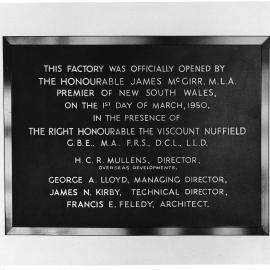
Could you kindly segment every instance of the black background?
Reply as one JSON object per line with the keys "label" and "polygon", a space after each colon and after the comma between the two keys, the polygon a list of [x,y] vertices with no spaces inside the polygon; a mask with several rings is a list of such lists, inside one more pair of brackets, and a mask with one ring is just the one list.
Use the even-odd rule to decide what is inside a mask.
{"label": "black background", "polygon": [[[13,226],[24,227],[128,227],[139,228],[161,226],[187,226],[191,227],[236,226],[256,227],[260,224],[261,168],[260,154],[261,136],[260,110],[261,106],[261,47],[242,45],[219,46],[207,45],[153,45],[71,46],[28,46],[12,46],[11,55],[12,89],[12,120]],[[81,127],[95,125],[89,121],[92,111],[69,111],[64,109],[63,103],[71,98],[56,98],[56,86],[40,87],[37,78],[46,76],[42,68],[44,64],[124,64],[128,65],[135,64],[220,64],[229,66],[223,77],[233,76],[237,86],[216,87],[217,99],[205,98],[211,105],[211,111],[199,110],[185,112],[179,123],[151,124],[152,127],[169,126],[175,125],[189,127],[224,126],[247,126],[247,136],[226,136],[210,137],[208,149],[151,148],[147,149],[122,147],[121,151],[107,148],[83,149],[66,147],[64,137],[29,136],[27,127]],[[151,160],[155,156],[170,156],[195,155],[201,160],[201,165],[180,166],[177,172],[155,172],[139,171],[136,175],[148,176],[155,175],[223,175],[228,182],[225,188],[229,195],[226,199],[219,197],[192,197],[196,200],[209,200],[211,208],[123,209],[65,209],[65,198],[49,198],[48,193],[53,186],[48,184],[48,176],[69,176],[78,175],[86,177],[91,176],[109,175],[107,172],[99,172],[95,167],[73,165],[74,156],[89,156],[146,156]],[[133,171],[125,172],[111,172],[110,175],[124,175],[131,178],[135,175]],[[103,122],[97,126],[123,126],[123,123],[119,124]],[[134,123],[129,125],[134,127],[150,125]],[[114,75],[128,77],[131,73]],[[152,76],[169,76],[165,74],[152,74]],[[119,97],[113,96],[112,101],[119,100]],[[165,100],[176,100],[179,98],[172,97]],[[156,100],[164,101],[164,98],[152,98]],[[145,113],[155,113],[145,109]],[[133,101],[143,99],[134,97]],[[155,187],[165,188],[163,184]],[[139,87],[144,90],[149,87]],[[138,113],[132,110],[128,113]],[[178,92],[183,88],[178,87]],[[127,194],[126,199],[131,199]],[[111,110],[107,113],[115,113]],[[173,114],[178,110],[172,110]]]}

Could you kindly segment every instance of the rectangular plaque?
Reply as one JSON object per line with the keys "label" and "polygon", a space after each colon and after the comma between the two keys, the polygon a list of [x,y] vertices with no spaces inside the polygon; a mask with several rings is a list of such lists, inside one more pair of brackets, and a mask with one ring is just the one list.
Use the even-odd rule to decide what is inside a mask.
{"label": "rectangular plaque", "polygon": [[4,37],[4,82],[6,234],[91,235],[172,235],[195,234],[227,235],[268,234],[268,102],[269,80],[269,37],[143,37]]}

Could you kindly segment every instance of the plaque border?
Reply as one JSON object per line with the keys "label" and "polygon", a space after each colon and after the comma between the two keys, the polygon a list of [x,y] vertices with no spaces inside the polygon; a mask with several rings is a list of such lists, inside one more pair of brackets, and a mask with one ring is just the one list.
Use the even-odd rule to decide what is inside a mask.
{"label": "plaque border", "polygon": [[[4,74],[3,84],[4,116],[4,157],[5,223],[5,235],[12,235],[95,235],[106,236],[156,235],[168,236],[185,235],[224,235],[228,236],[235,235],[269,235],[269,94],[270,80],[269,67],[270,59],[269,46],[270,40],[269,36],[3,36],[3,62],[4,66],[3,70]],[[199,227],[195,228],[187,227],[164,227],[142,228],[99,228],[89,227],[85,228],[43,227],[13,227],[12,198],[12,100],[11,96],[12,84],[12,74],[10,69],[11,45],[147,45],[151,45],[256,45],[260,45],[262,52],[262,74],[261,97],[261,225],[258,227],[209,227],[205,228]]]}

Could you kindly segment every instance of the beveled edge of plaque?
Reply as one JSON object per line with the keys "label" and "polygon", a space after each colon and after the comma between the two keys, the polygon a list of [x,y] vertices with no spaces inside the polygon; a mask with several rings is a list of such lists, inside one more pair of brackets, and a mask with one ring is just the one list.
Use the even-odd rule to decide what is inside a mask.
{"label": "beveled edge of plaque", "polygon": [[[4,183],[5,187],[5,235],[51,235],[57,236],[72,235],[80,236],[84,235],[95,236],[127,236],[150,235],[170,236],[183,235],[214,235],[218,236],[247,235],[269,235],[269,173],[268,169],[269,165],[269,87],[270,81],[269,66],[270,58],[269,47],[270,41],[269,36],[2,36],[3,52],[3,68],[4,124],[4,175],[5,179]],[[179,227],[130,228],[99,228],[89,227],[85,228],[41,227],[13,227],[12,198],[12,108],[11,85],[12,81],[10,67],[11,45],[148,45],[146,44],[163,45],[261,45],[262,49],[262,75],[261,98],[261,227],[232,227],[228,226],[220,227],[195,228]]]}
{"label": "beveled edge of plaque", "polygon": [[140,228],[96,228],[92,227],[84,228],[72,228],[68,227],[66,228],[62,227],[57,228],[49,227],[12,227],[8,233],[10,235],[40,235],[63,236],[69,235],[80,236],[122,236],[153,236],[157,235],[164,236],[189,235],[201,235],[226,236],[249,235],[263,235],[267,234],[261,229],[256,227],[200,227],[195,228],[179,227],[162,227]]}
{"label": "beveled edge of plaque", "polygon": [[180,45],[210,45],[262,45],[268,38],[268,36],[4,36],[7,42],[12,45],[146,45],[148,44],[155,45],[159,44],[164,45],[176,44]]}
{"label": "beveled edge of plaque", "polygon": [[5,232],[6,234],[11,231],[12,227],[12,216],[13,218],[12,211],[12,126],[11,128],[12,122],[12,109],[11,86],[11,73],[9,69],[10,67],[10,47],[8,42],[3,36],[3,98],[4,128],[4,174],[5,182],[4,180],[5,198]]}
{"label": "beveled edge of plaque", "polygon": [[270,74],[270,70],[269,66],[270,62],[270,37],[262,45],[262,81],[261,104],[261,223],[263,231],[269,236],[269,106]]}

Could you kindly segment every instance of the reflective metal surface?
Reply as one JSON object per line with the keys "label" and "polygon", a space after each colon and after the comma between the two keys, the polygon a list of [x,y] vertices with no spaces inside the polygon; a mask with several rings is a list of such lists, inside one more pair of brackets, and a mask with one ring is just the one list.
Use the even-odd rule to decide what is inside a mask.
{"label": "reflective metal surface", "polygon": [[[269,37],[264,36],[240,37],[215,36],[205,37],[176,37],[172,36],[156,37],[146,37],[142,36],[134,37],[68,37],[3,37],[4,59],[4,108],[5,140],[5,205],[6,227],[6,234],[19,235],[19,234],[40,235],[169,235],[264,235],[269,234],[269,177],[268,173],[269,161],[269,89]],[[111,45],[117,44],[130,45],[159,44],[163,44],[218,45],[262,45],[262,63],[261,124],[261,227],[256,228],[244,227],[222,227],[194,228],[172,227],[140,228],[58,228],[36,227],[13,227],[12,218],[12,122],[11,124],[12,116],[11,86],[12,80],[10,70],[10,47],[13,45]]]}

